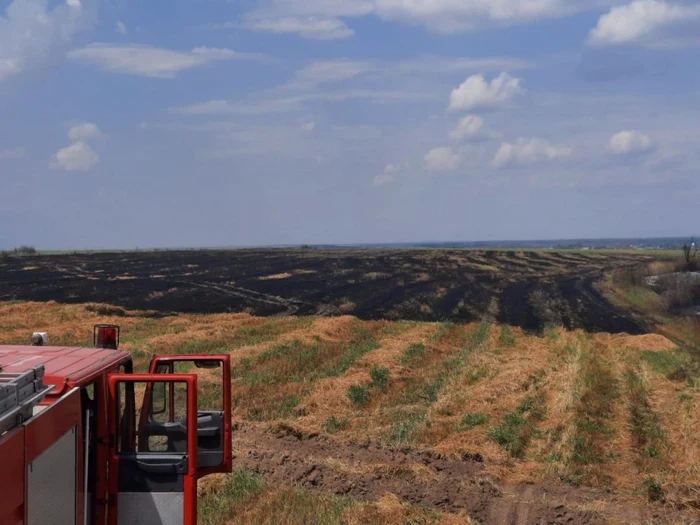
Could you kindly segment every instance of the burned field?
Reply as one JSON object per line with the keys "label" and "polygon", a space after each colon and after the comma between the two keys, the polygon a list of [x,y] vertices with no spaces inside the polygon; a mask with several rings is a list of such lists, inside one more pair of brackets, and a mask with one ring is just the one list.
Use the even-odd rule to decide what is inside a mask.
{"label": "burned field", "polygon": [[170,251],[84,254],[7,258],[0,260],[0,300],[58,301],[64,303],[102,302],[121,307],[165,313],[219,313],[244,312],[259,316],[320,315],[353,315],[362,319],[474,322],[486,319],[536,332],[552,324],[594,332],[643,334],[644,328],[623,311],[609,304],[592,285],[608,270],[647,261],[648,256],[618,253],[583,252],[438,250],[366,250],[258,249],[222,251]]}

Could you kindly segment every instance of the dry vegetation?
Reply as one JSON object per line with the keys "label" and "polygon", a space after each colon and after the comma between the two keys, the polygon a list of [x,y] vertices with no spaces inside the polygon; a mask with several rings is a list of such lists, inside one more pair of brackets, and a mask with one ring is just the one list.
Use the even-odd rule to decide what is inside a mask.
{"label": "dry vegetation", "polygon": [[[674,261],[660,261],[619,269],[610,273],[598,287],[609,300],[620,307],[631,311],[641,318],[656,331],[685,346],[700,352],[700,300],[700,279],[688,271],[695,270],[694,263],[690,264],[680,260]],[[649,286],[647,278],[658,275],[655,286]]]}
{"label": "dry vegetation", "polygon": [[[92,324],[112,321],[122,325],[122,348],[133,353],[137,367],[143,368],[152,354],[228,352],[233,356],[234,421],[240,426],[234,442],[237,472],[202,483],[201,524],[238,523],[408,523],[532,522],[536,508],[564,506],[574,522],[588,521],[692,523],[700,511],[700,330],[687,320],[662,325],[668,337],[595,334],[550,327],[541,335],[527,334],[520,329],[485,322],[468,324],[364,321],[351,317],[258,318],[243,314],[153,316],[104,305],[67,305],[17,302],[0,304],[0,344],[25,343],[32,330],[47,330],[53,344],[90,345]],[[552,513],[536,518],[556,522]],[[619,301],[625,301],[625,289],[619,288]],[[430,487],[448,494],[437,498]]]}

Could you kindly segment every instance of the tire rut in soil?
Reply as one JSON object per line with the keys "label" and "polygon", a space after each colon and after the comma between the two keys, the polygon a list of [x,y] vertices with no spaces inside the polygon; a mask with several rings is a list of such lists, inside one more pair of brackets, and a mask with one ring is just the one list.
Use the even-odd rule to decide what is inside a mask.
{"label": "tire rut in soil", "polygon": [[574,509],[554,503],[544,503],[541,487],[530,487],[528,493],[521,494],[519,489],[501,489],[483,474],[484,464],[480,455],[465,455],[459,460],[444,459],[430,452],[386,448],[376,445],[365,446],[339,443],[320,435],[304,436],[290,428],[281,427],[275,432],[266,432],[247,426],[239,426],[234,435],[234,466],[259,472],[270,486],[295,486],[314,491],[323,491],[360,500],[375,501],[388,493],[394,494],[403,502],[430,507],[443,512],[468,515],[477,522],[507,524],[544,523],[577,525],[604,523],[595,514]]}

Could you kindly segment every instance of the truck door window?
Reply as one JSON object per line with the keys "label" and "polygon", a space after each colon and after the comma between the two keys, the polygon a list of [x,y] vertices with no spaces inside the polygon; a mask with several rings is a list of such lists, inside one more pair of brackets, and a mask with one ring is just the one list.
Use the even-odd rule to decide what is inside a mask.
{"label": "truck door window", "polygon": [[[116,450],[120,453],[184,453],[187,449],[187,384],[182,382],[158,382],[148,383],[144,382],[135,384],[135,402],[134,419],[139,424],[136,431],[135,448],[131,449],[123,446]],[[126,390],[133,383],[118,383],[119,414],[118,425],[123,425],[129,419],[124,417]],[[123,435],[124,429],[120,428],[118,433]]]}
{"label": "truck door window", "polygon": [[[197,434],[198,468],[201,475],[231,472],[231,429],[230,414],[231,406],[230,355],[184,355],[182,356],[155,356],[149,367],[150,372],[158,375],[179,374],[195,375],[197,379]],[[169,412],[163,403],[160,402],[153,406],[159,411]],[[174,393],[164,395],[171,400],[169,405],[174,406]],[[173,414],[169,420],[173,422],[178,419]]]}
{"label": "truck door window", "polygon": [[[197,403],[199,412],[223,411],[223,371],[221,366],[202,368],[196,366],[196,362],[185,361],[172,363],[175,367],[171,373],[180,374],[196,374],[198,377],[198,394]],[[159,365],[157,373],[165,373],[165,369],[160,369],[169,365]]]}

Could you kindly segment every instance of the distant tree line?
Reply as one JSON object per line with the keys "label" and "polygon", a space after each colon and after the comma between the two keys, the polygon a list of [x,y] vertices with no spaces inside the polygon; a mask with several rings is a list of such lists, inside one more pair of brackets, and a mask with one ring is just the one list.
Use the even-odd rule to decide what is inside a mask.
{"label": "distant tree line", "polygon": [[8,251],[3,250],[0,254],[4,257],[15,255],[23,256],[30,255],[36,255],[38,252],[35,247],[27,245],[23,245],[12,250]]}

